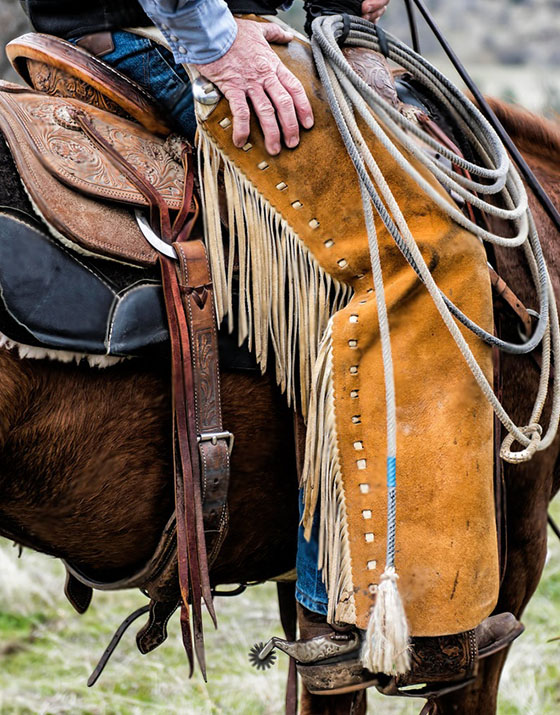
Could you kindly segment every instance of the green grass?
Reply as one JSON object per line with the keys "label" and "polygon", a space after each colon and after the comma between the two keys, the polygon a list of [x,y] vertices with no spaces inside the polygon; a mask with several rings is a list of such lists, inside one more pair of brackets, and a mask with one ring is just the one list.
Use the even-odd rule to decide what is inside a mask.
{"label": "green grass", "polygon": [[[170,623],[170,639],[154,653],[141,657],[134,645],[135,626],[127,633],[98,684],[89,690],[84,683],[121,619],[146,601],[139,593],[96,593],[90,611],[81,617],[74,613],[63,596],[64,572],[59,562],[26,550],[21,560],[6,541],[0,549],[0,715],[62,715],[131,715],[151,713],[201,715],[235,714],[272,715],[283,713],[283,693],[287,659],[281,655],[277,666],[263,674],[252,669],[246,655],[252,644],[279,633],[274,585],[270,584],[253,588],[240,597],[218,600],[219,631],[214,631],[207,621],[208,685],[197,675],[189,681],[186,660],[178,634],[177,618]],[[550,553],[541,584],[523,618],[528,630],[513,646],[502,680],[499,715],[558,715],[560,711],[560,641],[548,642],[560,633],[560,542],[550,533]],[[379,715],[415,715],[421,710],[421,702],[385,698],[370,690],[370,712]],[[560,500],[553,505],[554,516],[560,521]]]}

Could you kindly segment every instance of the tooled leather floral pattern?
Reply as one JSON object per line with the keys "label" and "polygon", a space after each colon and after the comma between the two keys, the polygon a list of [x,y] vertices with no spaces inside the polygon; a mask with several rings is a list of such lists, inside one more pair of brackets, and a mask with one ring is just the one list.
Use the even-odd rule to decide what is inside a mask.
{"label": "tooled leather floral pattern", "polygon": [[[64,119],[68,114],[66,107],[72,108],[72,103],[60,98],[30,94],[18,100],[18,110],[24,123],[32,135],[36,149],[43,161],[54,175],[81,190],[96,196],[132,203],[141,204],[146,203],[137,190],[120,171],[90,140],[80,129]],[[152,185],[160,192],[171,208],[179,208],[182,198],[184,175],[183,167],[166,150],[164,141],[150,134],[139,126],[92,108],[84,108],[94,129]]]}
{"label": "tooled leather floral pattern", "polygon": [[32,85],[39,92],[53,96],[66,97],[71,97],[87,103],[120,116],[129,118],[126,112],[113,101],[84,81],[70,75],[62,70],[35,60],[29,60],[27,65]]}

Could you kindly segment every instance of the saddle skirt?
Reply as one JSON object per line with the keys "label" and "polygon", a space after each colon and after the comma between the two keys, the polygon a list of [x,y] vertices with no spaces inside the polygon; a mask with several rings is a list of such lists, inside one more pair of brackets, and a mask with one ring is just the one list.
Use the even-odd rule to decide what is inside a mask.
{"label": "saddle skirt", "polygon": [[5,136],[24,185],[36,211],[55,232],[80,247],[95,254],[112,257],[139,265],[150,265],[156,263],[157,255],[145,240],[132,215],[131,207],[146,207],[147,201],[125,174],[116,167],[87,135],[81,126],[80,117],[87,118],[88,125],[155,189],[160,193],[169,209],[181,209],[185,173],[177,147],[177,136],[162,140],[135,123],[77,100],[47,96],[3,81],[0,85],[0,128]]}

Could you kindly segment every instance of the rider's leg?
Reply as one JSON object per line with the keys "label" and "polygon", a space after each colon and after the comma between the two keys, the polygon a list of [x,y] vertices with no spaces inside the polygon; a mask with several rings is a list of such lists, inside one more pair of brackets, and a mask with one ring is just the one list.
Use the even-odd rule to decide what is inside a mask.
{"label": "rider's leg", "polygon": [[[167,111],[175,126],[176,131],[193,142],[196,129],[193,98],[189,78],[183,67],[175,64],[173,57],[165,48],[150,40],[125,31],[112,32],[114,50],[102,55],[101,59],[146,89]],[[80,39],[74,37],[74,42]]]}
{"label": "rider's leg", "polygon": [[[309,611],[326,617],[328,602],[328,598],[321,571],[318,567],[318,536],[320,515],[318,508],[315,513],[310,542],[306,541],[302,524],[299,528],[296,566],[297,568],[296,597],[299,604]],[[303,503],[300,499],[300,512],[303,508]]]}

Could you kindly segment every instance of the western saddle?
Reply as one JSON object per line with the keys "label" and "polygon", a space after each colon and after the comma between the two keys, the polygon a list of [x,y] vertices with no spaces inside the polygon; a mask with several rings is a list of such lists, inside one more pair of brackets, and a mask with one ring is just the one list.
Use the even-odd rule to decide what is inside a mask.
{"label": "western saddle", "polygon": [[[146,91],[89,53],[63,40],[43,34],[27,34],[7,44],[7,54],[13,66],[33,89],[7,83],[0,84],[0,126],[34,208],[57,239],[86,254],[113,259],[130,266],[151,267],[159,263],[171,348],[171,364],[176,509],[151,563],[138,574],[117,584],[100,584],[68,564],[67,595],[80,613],[90,604],[92,586],[106,589],[139,585],[151,596],[150,619],[136,639],[142,653],[154,648],[166,638],[165,626],[172,612],[180,605],[183,639],[192,669],[195,652],[203,674],[205,670],[202,624],[203,601],[215,622],[209,571],[226,535],[229,462],[234,437],[222,425],[218,360],[218,336],[210,271],[205,247],[200,237],[192,150],[188,142],[172,134],[158,106]],[[89,683],[96,679],[116,643],[106,653]]]}

